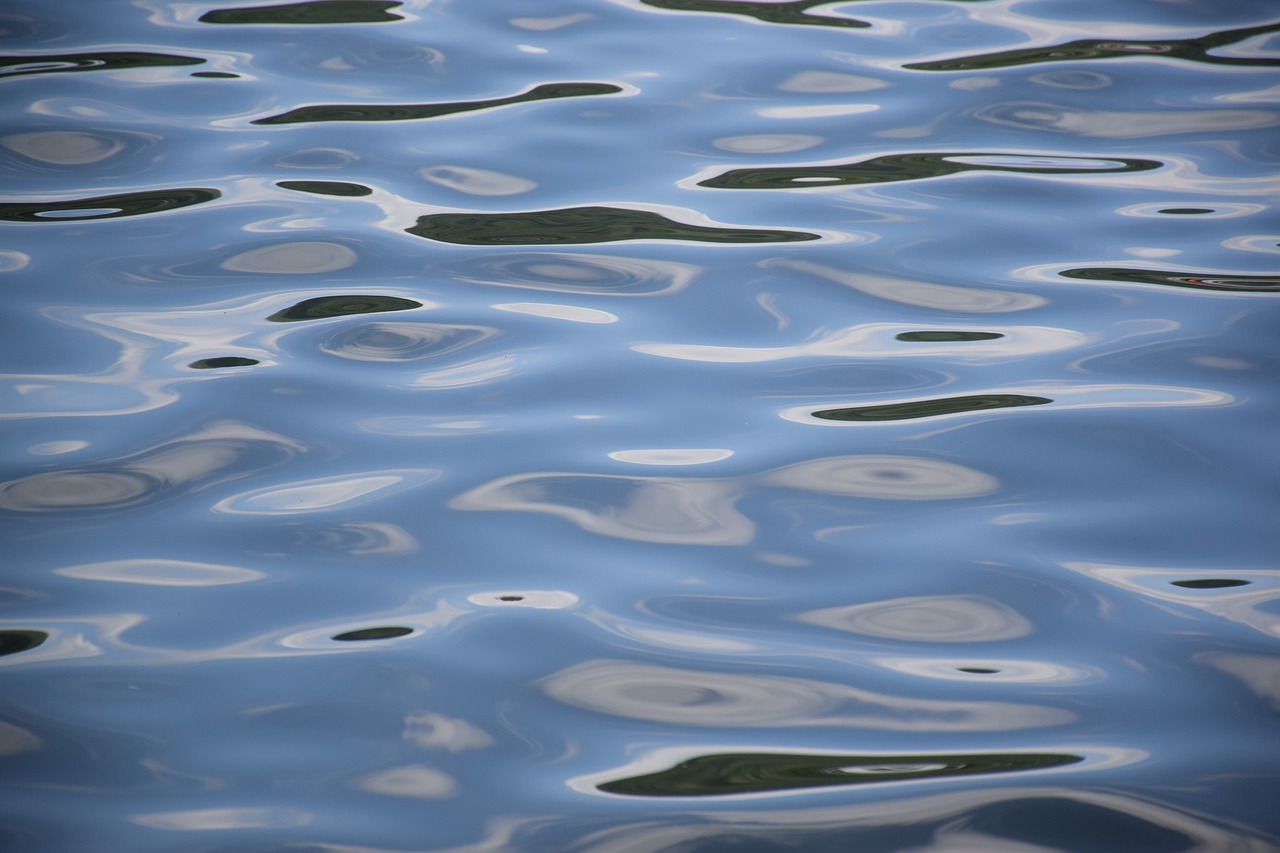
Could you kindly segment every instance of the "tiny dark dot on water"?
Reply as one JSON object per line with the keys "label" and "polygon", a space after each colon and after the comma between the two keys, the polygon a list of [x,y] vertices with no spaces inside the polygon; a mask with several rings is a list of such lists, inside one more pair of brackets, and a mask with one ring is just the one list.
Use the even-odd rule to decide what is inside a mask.
{"label": "tiny dark dot on water", "polygon": [[1247,580],[1224,578],[1208,578],[1204,579],[1200,579],[1176,581],[1171,581],[1172,585],[1193,589],[1206,589],[1236,587],[1250,584],[1251,582]]}
{"label": "tiny dark dot on water", "polygon": [[994,674],[999,672],[998,669],[979,667],[961,667],[957,669],[962,672],[977,674]]}
{"label": "tiny dark dot on water", "polygon": [[228,357],[217,357],[199,360],[192,363],[188,366],[195,369],[210,369],[257,365],[258,361],[254,359],[230,356]]}
{"label": "tiny dark dot on water", "polygon": [[337,635],[332,639],[340,641],[357,641],[387,639],[403,636],[412,633],[412,628],[397,626],[386,626],[350,631]]}
{"label": "tiny dark dot on water", "polygon": [[1170,208],[1161,210],[1158,212],[1164,214],[1183,215],[1193,215],[1214,213],[1214,209],[1196,208]]}
{"label": "tiny dark dot on water", "polygon": [[524,600],[524,595],[510,594],[499,596],[499,600],[507,602],[516,602]]}
{"label": "tiny dark dot on water", "polygon": [[206,71],[202,72],[194,72],[191,76],[195,77],[210,78],[237,78],[241,75],[227,72]]}

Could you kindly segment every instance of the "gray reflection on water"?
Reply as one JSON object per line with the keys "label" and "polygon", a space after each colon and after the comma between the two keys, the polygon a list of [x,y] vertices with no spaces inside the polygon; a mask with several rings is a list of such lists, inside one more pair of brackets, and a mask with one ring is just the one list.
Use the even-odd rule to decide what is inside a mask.
{"label": "gray reflection on water", "polygon": [[922,457],[869,455],[836,457],[806,461],[778,469],[767,475],[767,481],[773,484],[827,494],[894,500],[936,500],[969,498],[991,494],[999,488],[999,482],[990,475],[953,463]]}
{"label": "gray reflection on water", "polygon": [[956,643],[987,642],[1012,639],[1029,635],[1033,630],[1030,622],[1005,604],[985,596],[917,596],[816,610],[796,616],[801,621],[849,632],[889,639],[919,642],[943,642]]}
{"label": "gray reflection on water", "polygon": [[82,564],[54,570],[55,574],[79,579],[159,586],[202,587],[244,583],[264,579],[266,573],[242,567],[174,559],[138,558]]}
{"label": "gray reflection on water", "polygon": [[221,263],[222,268],[230,271],[263,274],[283,274],[300,275],[330,272],[351,267],[357,262],[358,256],[351,248],[337,243],[314,241],[297,241],[270,245],[237,254]]}
{"label": "gray reflection on water", "polygon": [[735,674],[675,668],[629,661],[601,659],[575,665],[544,678],[539,683],[545,692],[557,701],[605,714],[672,725],[716,727],[851,727],[889,731],[996,731],[1065,725],[1077,719],[1070,711],[1038,705],[987,701],[949,701],[895,696],[823,681],[771,675]]}
{"label": "gray reflection on water", "polygon": [[420,486],[439,477],[441,473],[438,469],[406,469],[369,471],[284,483],[240,493],[217,502],[211,509],[216,512],[246,515],[289,515],[348,509]]}
{"label": "gray reflection on water", "polygon": [[609,255],[546,252],[542,253],[506,253],[484,256],[475,263],[460,266],[453,276],[461,281],[478,284],[572,293],[619,296],[646,296],[669,295],[681,291],[703,271],[702,266],[672,261]]}
{"label": "gray reflection on water", "polygon": [[730,482],[707,479],[646,478],[548,472],[504,477],[485,484],[453,499],[449,504],[452,509],[527,511],[556,515],[590,532],[627,539],[671,544],[742,545],[754,538],[755,525],[732,506],[738,490]]}
{"label": "gray reflection on water", "polygon": [[778,258],[760,263],[762,267],[770,269],[782,268],[810,274],[885,300],[922,307],[969,313],[1005,313],[1026,310],[1047,305],[1048,301],[1044,297],[1013,291],[1001,291],[972,287],[961,287],[889,276],[864,271],[853,272],[814,262]]}

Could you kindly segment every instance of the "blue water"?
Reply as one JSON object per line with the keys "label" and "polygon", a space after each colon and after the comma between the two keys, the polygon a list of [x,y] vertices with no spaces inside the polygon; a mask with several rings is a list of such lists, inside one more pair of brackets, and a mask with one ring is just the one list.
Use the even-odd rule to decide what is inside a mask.
{"label": "blue water", "polygon": [[1271,0],[874,0],[841,3],[672,0],[311,2],[248,6],[241,0],[9,0],[0,9],[0,291],[3,295],[0,628],[0,851],[55,853],[535,853],[1280,851],[1280,570],[1277,565],[1280,272],[1280,11]]}

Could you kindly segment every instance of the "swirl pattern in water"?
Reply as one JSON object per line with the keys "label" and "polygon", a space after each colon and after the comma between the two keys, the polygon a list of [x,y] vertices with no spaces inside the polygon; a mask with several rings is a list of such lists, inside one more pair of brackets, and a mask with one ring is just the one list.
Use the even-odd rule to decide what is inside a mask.
{"label": "swirl pattern in water", "polygon": [[0,627],[0,849],[5,852],[541,853],[1279,851],[1280,577],[1275,556],[1280,295],[1280,11],[1273,0],[567,0],[554,4],[505,0],[8,0],[0,6],[0,284],[3,288]]}

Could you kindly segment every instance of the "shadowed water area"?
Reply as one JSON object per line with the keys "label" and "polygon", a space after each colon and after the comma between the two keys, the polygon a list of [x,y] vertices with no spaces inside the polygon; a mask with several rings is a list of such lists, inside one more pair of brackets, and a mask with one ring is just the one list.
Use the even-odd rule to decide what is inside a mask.
{"label": "shadowed water area", "polygon": [[701,853],[801,850],[822,853],[1171,853],[1280,850],[1280,591],[1276,377],[1280,367],[1280,11],[1271,0],[850,0],[840,3],[733,0],[313,0],[309,2],[12,0],[0,6],[0,285],[4,285],[0,611],[0,850],[10,853]]}

